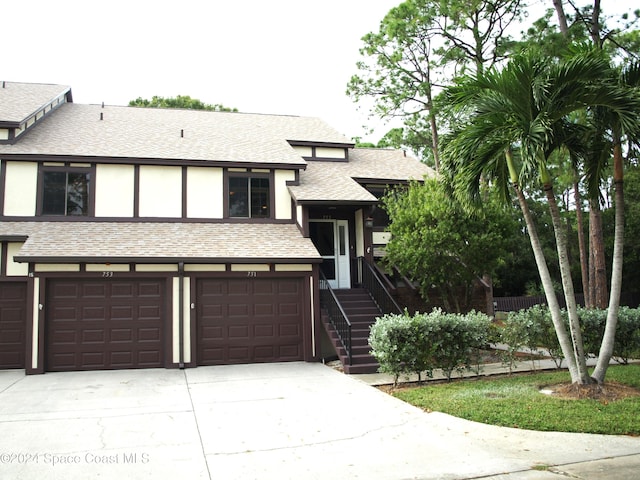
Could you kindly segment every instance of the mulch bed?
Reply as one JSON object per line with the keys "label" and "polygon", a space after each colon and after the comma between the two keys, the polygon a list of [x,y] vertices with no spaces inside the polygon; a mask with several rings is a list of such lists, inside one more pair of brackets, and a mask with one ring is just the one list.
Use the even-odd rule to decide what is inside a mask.
{"label": "mulch bed", "polygon": [[595,384],[583,385],[569,383],[565,383],[557,385],[547,386],[544,388],[551,391],[551,395],[559,398],[573,400],[580,400],[584,399],[597,400],[603,403],[608,403],[627,398],[640,396],[640,390],[617,382],[610,381],[602,385]]}

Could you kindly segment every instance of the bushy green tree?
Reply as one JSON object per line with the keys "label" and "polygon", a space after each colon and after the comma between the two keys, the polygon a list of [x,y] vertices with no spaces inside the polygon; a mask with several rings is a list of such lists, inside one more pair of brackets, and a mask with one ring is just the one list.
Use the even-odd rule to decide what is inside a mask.
{"label": "bushy green tree", "polygon": [[383,207],[389,215],[391,239],[386,248],[385,262],[416,282],[423,297],[427,300],[430,289],[434,288],[439,292],[447,311],[461,313],[470,309],[474,284],[485,274],[492,275],[508,256],[512,240],[520,227],[488,191],[481,210],[473,212],[467,211],[447,193],[441,182],[436,179],[428,179],[422,184],[417,182],[410,185],[408,189],[394,190],[383,198]]}

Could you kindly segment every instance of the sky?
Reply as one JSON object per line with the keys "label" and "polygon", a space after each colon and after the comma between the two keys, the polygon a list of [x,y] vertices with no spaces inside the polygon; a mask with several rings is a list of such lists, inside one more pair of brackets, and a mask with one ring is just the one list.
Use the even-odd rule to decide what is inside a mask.
{"label": "sky", "polygon": [[[360,108],[345,93],[350,76],[357,73],[356,63],[360,58],[361,39],[366,33],[377,30],[384,15],[402,0],[4,0],[2,8],[3,59],[0,65],[0,80],[71,85],[75,103],[123,105],[138,97],[189,95],[205,102],[235,108],[242,112],[309,116],[321,118],[349,138],[357,137],[376,142],[391,127],[368,119],[366,105]],[[370,135],[364,125],[377,129]]]}
{"label": "sky", "polygon": [[348,137],[365,136],[362,125],[368,122],[366,112],[358,113],[357,106],[345,93],[348,80],[356,71],[362,35],[378,29],[381,18],[400,0],[107,0],[20,0],[3,2],[2,11],[3,60],[0,64],[0,80],[71,85],[74,103],[124,105],[138,97],[189,95],[204,102],[232,107],[244,112],[310,116],[321,118]]}

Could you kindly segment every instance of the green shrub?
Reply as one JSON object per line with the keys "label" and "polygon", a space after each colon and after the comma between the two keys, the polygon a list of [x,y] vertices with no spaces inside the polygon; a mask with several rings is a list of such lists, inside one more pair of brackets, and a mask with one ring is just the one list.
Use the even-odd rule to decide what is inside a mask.
{"label": "green shrub", "polygon": [[623,306],[619,310],[613,356],[616,361],[623,364],[628,364],[629,358],[640,358],[640,309],[634,309]]}
{"label": "green shrub", "polygon": [[[500,335],[499,341],[507,345],[505,360],[511,367],[515,362],[515,353],[524,347],[534,352],[538,352],[542,349],[547,350],[557,366],[561,366],[563,356],[551,318],[550,312],[547,306],[538,305],[516,312],[509,312],[503,326],[499,331]],[[627,364],[630,358],[640,358],[640,309],[634,309],[627,307],[620,307],[618,317],[613,357],[617,362]],[[589,357],[598,357],[606,324],[607,310],[597,309],[590,309],[579,307],[578,312],[583,340],[585,355]],[[567,311],[563,310],[562,314],[564,322],[568,329]]]}
{"label": "green shrub", "polygon": [[410,315],[406,312],[402,315],[386,315],[377,319],[376,323],[372,326],[369,341],[373,354],[380,364],[380,372],[392,374],[396,384],[400,375],[417,374],[420,381],[423,371],[431,378],[434,369],[441,369],[446,377],[450,379],[454,371],[460,371],[474,367],[479,370],[478,350],[485,347],[490,341],[490,318],[482,313],[472,312],[466,315],[444,313],[439,309],[434,309],[431,313]]}
{"label": "green shrub", "polygon": [[428,327],[423,316],[418,315],[410,316],[406,310],[404,314],[388,314],[378,318],[371,328],[369,339],[369,343],[372,349],[371,353],[377,360],[380,365],[379,372],[390,374],[394,376],[394,384],[396,384],[400,375],[418,374],[420,380],[422,372],[426,372],[429,377],[432,373],[432,369],[429,364],[430,354],[427,348],[428,344],[426,337],[428,333]]}

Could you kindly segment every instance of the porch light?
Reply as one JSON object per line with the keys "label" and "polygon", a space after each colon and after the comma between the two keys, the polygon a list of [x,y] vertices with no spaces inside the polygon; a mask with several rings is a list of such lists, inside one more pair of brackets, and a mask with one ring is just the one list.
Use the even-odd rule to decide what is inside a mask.
{"label": "porch light", "polygon": [[373,218],[371,217],[367,217],[364,222],[364,226],[367,228],[373,228],[374,224]]}

